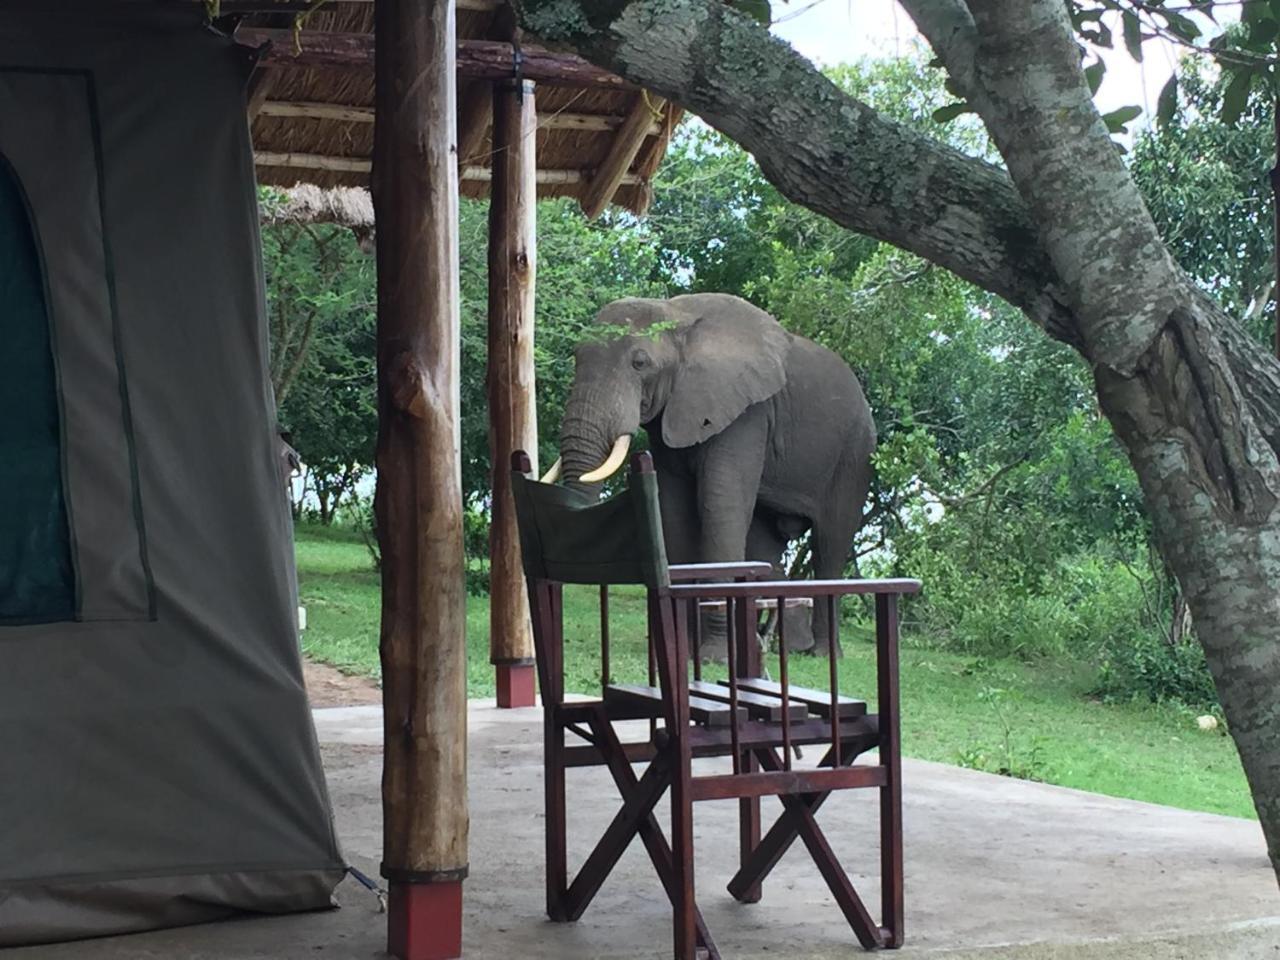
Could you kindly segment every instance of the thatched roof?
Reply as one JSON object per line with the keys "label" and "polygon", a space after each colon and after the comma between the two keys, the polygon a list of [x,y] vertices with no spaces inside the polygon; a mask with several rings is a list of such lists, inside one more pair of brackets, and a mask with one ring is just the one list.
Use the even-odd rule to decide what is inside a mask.
{"label": "thatched roof", "polygon": [[[552,52],[518,40],[519,56],[513,56],[513,18],[499,0],[458,0],[460,189],[464,196],[481,197],[488,195],[492,148],[489,127],[492,82],[517,74],[536,80],[538,187],[538,196],[576,196],[592,216],[610,201],[642,214],[652,198],[649,185],[682,114],[680,109],[570,55]],[[262,0],[253,7],[287,11],[247,15],[236,34],[243,43],[264,49],[249,92],[253,139],[260,183],[288,187],[304,182],[323,187],[367,186],[373,140],[374,80],[372,62],[373,3],[368,0],[333,0],[305,18],[300,31],[293,30],[297,2]]]}

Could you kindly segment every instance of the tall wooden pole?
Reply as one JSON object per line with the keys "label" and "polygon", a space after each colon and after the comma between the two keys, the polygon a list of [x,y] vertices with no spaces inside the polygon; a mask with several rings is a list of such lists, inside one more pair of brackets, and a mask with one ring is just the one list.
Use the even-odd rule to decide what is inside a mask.
{"label": "tall wooden pole", "polygon": [[493,85],[493,173],[489,217],[488,392],[492,478],[490,557],[491,660],[496,668],[499,707],[533,706],[534,702],[534,653],[508,466],[514,449],[526,450],[536,470],[537,434],[533,352],[536,262],[536,141],[537,119],[533,82],[506,81]]}
{"label": "tall wooden pole", "polygon": [[1274,227],[1274,242],[1275,276],[1274,295],[1275,299],[1274,318],[1275,325],[1274,334],[1274,352],[1276,357],[1280,359],[1280,96],[1273,102],[1273,118],[1275,145],[1277,151],[1275,164],[1269,175],[1273,189]]}
{"label": "tall wooden pole", "polygon": [[381,657],[384,689],[383,874],[390,882],[388,951],[401,960],[437,960],[461,956],[462,881],[467,872],[468,810],[466,775],[466,656],[459,414],[460,329],[457,212],[455,17],[453,0],[376,0],[376,116],[372,187],[377,230],[378,317],[377,324],[379,428],[375,509],[382,554]]}

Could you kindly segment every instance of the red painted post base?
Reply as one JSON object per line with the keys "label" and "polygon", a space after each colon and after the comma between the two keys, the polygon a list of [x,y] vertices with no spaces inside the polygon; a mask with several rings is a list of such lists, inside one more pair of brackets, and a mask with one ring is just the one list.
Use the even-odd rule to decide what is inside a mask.
{"label": "red painted post base", "polygon": [[390,882],[388,912],[388,953],[399,960],[453,960],[462,956],[462,881],[417,884]]}
{"label": "red painted post base", "polygon": [[497,664],[496,668],[497,706],[501,708],[531,707],[535,705],[535,668],[533,664]]}

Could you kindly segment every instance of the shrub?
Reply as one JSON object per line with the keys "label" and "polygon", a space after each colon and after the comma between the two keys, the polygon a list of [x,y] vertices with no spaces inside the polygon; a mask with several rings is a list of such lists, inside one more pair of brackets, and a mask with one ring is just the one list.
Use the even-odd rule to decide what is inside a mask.
{"label": "shrub", "polygon": [[1153,702],[1177,702],[1193,708],[1213,712],[1218,706],[1216,690],[1206,663],[1202,647],[1192,636],[1174,644],[1152,630],[1121,643],[1110,643],[1103,652],[1097,694],[1110,701],[1147,700]]}

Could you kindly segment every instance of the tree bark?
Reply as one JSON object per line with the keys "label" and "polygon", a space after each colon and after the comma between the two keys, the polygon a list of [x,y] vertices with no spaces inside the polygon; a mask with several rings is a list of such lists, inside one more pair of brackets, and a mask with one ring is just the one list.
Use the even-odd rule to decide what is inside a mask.
{"label": "tree bark", "polygon": [[1280,405],[1280,365],[1184,276],[1166,250],[1093,105],[1064,6],[1055,0],[904,0],[908,8],[985,122],[1008,167],[1008,174],[880,118],[870,108],[843,95],[804,60],[747,18],[708,0],[631,0],[600,6],[580,0],[572,17],[564,0],[524,0],[525,25],[547,39],[570,43],[584,56],[692,109],[754,154],[766,175],[786,196],[854,229],[910,250],[1011,301],[1052,334],[1073,344],[1093,365],[1100,404],[1121,438],[1142,484],[1163,555],[1183,587],[1245,769],[1275,867],[1280,874],[1280,601],[1280,468],[1276,455]]}
{"label": "tree bark", "polygon": [[388,927],[391,953],[403,957],[420,948],[421,914],[441,890],[435,909],[456,913],[457,929],[431,931],[441,942],[460,934],[460,882],[467,870],[466,699],[465,605],[459,422],[460,329],[455,128],[454,6],[451,0],[378,0],[375,11],[377,44],[375,145],[372,190],[377,226],[377,336],[379,425],[375,511],[382,556],[381,656],[384,696],[384,873],[393,883]]}

